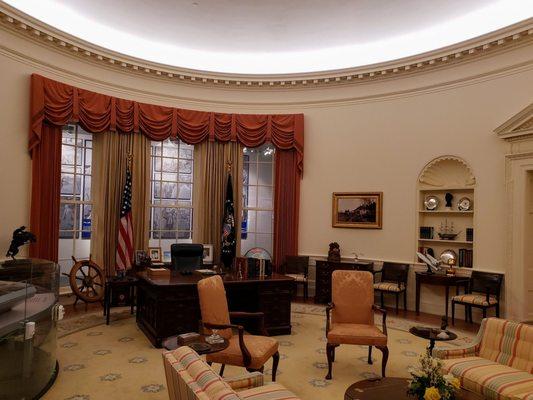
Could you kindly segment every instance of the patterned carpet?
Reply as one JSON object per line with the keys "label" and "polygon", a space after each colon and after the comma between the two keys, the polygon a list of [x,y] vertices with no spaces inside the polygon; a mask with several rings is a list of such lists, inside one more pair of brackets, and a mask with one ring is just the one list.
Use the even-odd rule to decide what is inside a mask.
{"label": "patterned carpet", "polygon": [[[126,311],[113,314],[114,320],[109,326],[104,325],[101,314],[89,314],[77,319],[64,321],[60,330],[62,336],[58,341],[58,358],[60,366],[60,373],[54,385],[44,397],[45,400],[148,399],[168,399],[160,349],[154,349]],[[355,381],[376,376],[380,373],[381,354],[378,350],[373,353],[374,365],[366,364],[367,346],[342,346],[338,348],[332,381],[324,381],[327,365],[325,350],[325,319],[323,306],[294,305],[292,314],[293,332],[289,335],[276,337],[280,344],[281,357],[278,373],[278,382],[284,385],[305,400],[324,399],[342,399],[346,388]],[[392,317],[388,319],[390,356],[387,371],[388,376],[408,377],[407,368],[416,363],[420,354],[425,351],[426,341],[413,336],[406,331],[414,322]],[[457,331],[459,337],[456,341],[447,343],[451,346],[461,345],[471,341],[472,335]],[[245,370],[228,366],[225,376],[239,375]],[[265,372],[269,381],[271,362],[268,362]]]}

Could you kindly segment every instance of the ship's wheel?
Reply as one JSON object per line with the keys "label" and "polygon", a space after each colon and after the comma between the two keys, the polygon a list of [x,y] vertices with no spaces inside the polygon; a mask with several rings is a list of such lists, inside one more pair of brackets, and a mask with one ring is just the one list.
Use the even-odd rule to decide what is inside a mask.
{"label": "ship's wheel", "polygon": [[102,301],[104,294],[105,276],[103,270],[95,263],[91,260],[82,260],[78,261],[73,257],[74,264],[69,274],[69,281],[72,291],[77,296],[75,303],[75,305],[79,299],[87,303],[92,303]]}

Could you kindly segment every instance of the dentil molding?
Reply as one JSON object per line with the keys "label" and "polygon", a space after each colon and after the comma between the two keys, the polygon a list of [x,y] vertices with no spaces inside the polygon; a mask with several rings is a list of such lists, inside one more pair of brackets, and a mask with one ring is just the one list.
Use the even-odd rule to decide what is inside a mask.
{"label": "dentil molding", "polygon": [[134,74],[147,75],[164,80],[176,80],[199,85],[225,87],[281,88],[355,84],[364,82],[401,77],[415,73],[449,66],[496,54],[513,47],[524,45],[533,42],[533,18],[497,31],[441,49],[402,59],[355,68],[314,73],[278,75],[245,75],[214,73],[181,68],[155,63],[124,55],[92,44],[60,31],[31,17],[0,1],[0,28],[14,32],[45,45],[88,61]]}

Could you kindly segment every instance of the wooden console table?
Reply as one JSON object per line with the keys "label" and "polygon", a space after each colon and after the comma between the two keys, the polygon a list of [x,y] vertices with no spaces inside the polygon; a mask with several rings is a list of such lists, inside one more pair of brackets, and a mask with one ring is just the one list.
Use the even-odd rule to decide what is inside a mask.
{"label": "wooden console table", "polygon": [[315,303],[325,304],[331,302],[331,276],[334,270],[359,270],[373,272],[374,263],[370,261],[342,262],[333,262],[317,260],[316,262]]}
{"label": "wooden console table", "polygon": [[[197,282],[206,277],[197,272],[190,275],[182,275],[174,271],[170,277],[149,279],[146,272],[139,272],[137,288],[137,324],[154,346],[161,347],[164,339],[174,335],[190,332],[197,332],[199,328],[199,322],[201,318],[197,288]],[[274,274],[270,277],[260,278],[240,279],[231,272],[222,276],[225,288],[230,311],[263,312],[265,316],[265,328],[270,335],[283,335],[291,333],[291,296],[295,279],[284,275]]]}
{"label": "wooden console table", "polygon": [[459,294],[459,287],[463,286],[466,293],[470,278],[462,276],[449,276],[442,274],[430,274],[426,272],[415,272],[416,280],[416,312],[418,316],[420,312],[420,294],[421,284],[445,286],[445,312],[446,318],[448,317],[449,299],[449,290],[450,286],[456,286],[456,294]]}

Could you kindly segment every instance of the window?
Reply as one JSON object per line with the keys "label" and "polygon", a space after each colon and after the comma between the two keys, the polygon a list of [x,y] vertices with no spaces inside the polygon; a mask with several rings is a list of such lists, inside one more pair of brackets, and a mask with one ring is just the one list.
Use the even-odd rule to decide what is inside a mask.
{"label": "window", "polygon": [[273,229],[274,163],[275,149],[270,143],[257,148],[243,148],[243,179],[241,237],[241,254],[245,254],[250,249],[254,247],[259,247],[263,248],[272,254],[273,248]]}
{"label": "window", "polygon": [[193,206],[192,202],[193,184],[193,146],[188,145],[177,139],[168,139],[162,142],[152,141],[151,146],[151,190],[150,213],[150,226],[149,247],[161,247],[163,251],[169,251],[171,243],[184,242],[192,243]]}
{"label": "window", "polygon": [[[63,128],[62,137],[61,170],[59,228],[58,260],[61,268],[61,272],[69,273],[73,264],[72,255],[77,259],[88,259],[90,255],[91,225],[92,200],[91,196],[92,152],[92,135],[76,125],[68,125]],[[67,278],[62,276],[61,285],[68,285]]]}

